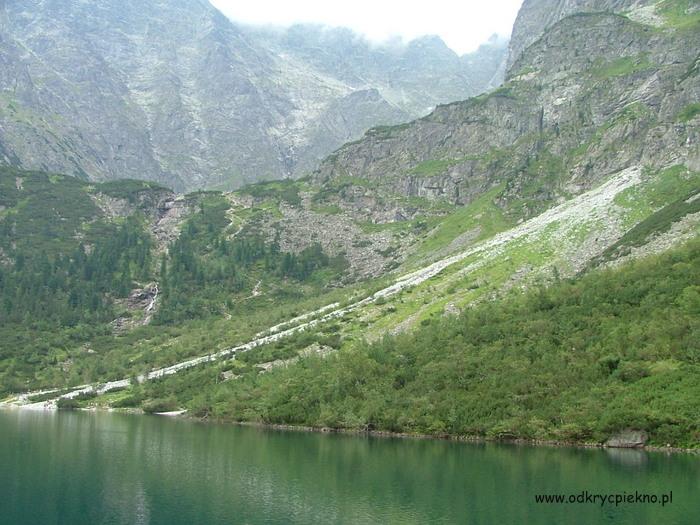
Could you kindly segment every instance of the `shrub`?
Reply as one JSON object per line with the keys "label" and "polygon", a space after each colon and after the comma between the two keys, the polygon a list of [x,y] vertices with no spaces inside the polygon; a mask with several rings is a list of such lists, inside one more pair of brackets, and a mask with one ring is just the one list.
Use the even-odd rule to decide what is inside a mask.
{"label": "shrub", "polygon": [[61,410],[74,410],[80,408],[80,404],[78,400],[73,398],[60,398],[57,402],[57,408]]}
{"label": "shrub", "polygon": [[142,401],[142,397],[138,395],[129,395],[125,397],[114,401],[111,405],[112,408],[127,408],[138,407]]}
{"label": "shrub", "polygon": [[633,382],[649,376],[650,372],[647,365],[643,363],[633,362],[626,362],[621,365],[616,372],[617,377],[624,382]]}
{"label": "shrub", "polygon": [[178,406],[175,400],[171,398],[165,399],[153,399],[148,401],[144,403],[142,407],[144,412],[148,414],[158,413],[163,412],[168,412],[172,411],[177,410]]}

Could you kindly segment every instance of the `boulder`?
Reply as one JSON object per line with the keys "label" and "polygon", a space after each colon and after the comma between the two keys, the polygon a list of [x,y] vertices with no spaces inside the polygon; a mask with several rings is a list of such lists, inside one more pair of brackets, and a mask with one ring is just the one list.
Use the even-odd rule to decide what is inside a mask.
{"label": "boulder", "polygon": [[648,439],[648,434],[642,430],[636,430],[628,429],[619,432],[611,436],[605,443],[605,447],[616,448],[634,448],[643,447]]}

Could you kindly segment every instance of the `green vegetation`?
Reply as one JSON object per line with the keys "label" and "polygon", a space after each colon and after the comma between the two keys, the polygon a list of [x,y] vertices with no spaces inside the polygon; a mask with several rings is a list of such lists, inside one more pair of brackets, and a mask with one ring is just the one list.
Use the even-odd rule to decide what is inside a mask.
{"label": "green vegetation", "polygon": [[[104,234],[88,248],[82,242],[70,252],[49,255],[46,251],[15,248],[7,252],[13,263],[0,266],[0,370],[6,378],[3,385],[6,389],[18,388],[18,380],[33,373],[39,364],[52,361],[53,341],[57,338],[78,340],[102,331],[104,326],[115,317],[114,299],[127,296],[137,280],[148,280],[151,270],[151,241],[137,218],[132,218],[119,225],[102,224]],[[46,333],[54,334],[46,338],[37,336]]]}
{"label": "green vegetation", "polygon": [[596,265],[628,254],[632,247],[640,246],[646,243],[652,235],[663,233],[669,230],[673,224],[687,215],[700,212],[700,190],[696,188],[684,196],[650,215],[624,234],[619,240],[605,250],[592,264]]}
{"label": "green vegetation", "polygon": [[[457,264],[415,288],[228,361],[202,365],[175,375],[96,398],[85,396],[62,402],[62,409],[97,405],[157,412],[185,408],[195,415],[251,421],[442,434],[595,441],[625,427],[646,429],[655,443],[696,444],[700,435],[692,415],[696,409],[698,358],[698,241],[674,253],[612,271],[594,271],[575,281],[562,281],[554,268],[554,286],[502,296],[504,283],[520,268],[544,268],[558,256],[546,229],[539,238],[510,243],[495,260],[485,261],[464,276]],[[262,185],[253,191],[260,200],[254,209],[232,210],[230,200],[218,192],[197,192],[186,199],[191,211],[166,252],[156,250],[147,218],[137,211],[130,217],[109,220],[93,203],[91,193],[103,190],[69,177],[13,171],[0,176],[2,207],[0,214],[0,392],[119,379],[245,342],[258,332],[320,305],[349,299],[350,288],[327,289],[328,283],[339,282],[348,263],[341,257],[328,257],[318,244],[296,253],[283,253],[273,232],[261,231],[258,213],[267,213],[302,187],[295,184]],[[397,237],[410,232],[420,240],[410,264],[444,250],[493,236],[552,201],[567,160],[542,149],[532,154],[522,169],[463,208],[434,207],[445,215],[371,227],[391,229]],[[678,166],[657,173],[645,172],[641,183],[615,198],[630,229],[607,258],[639,244],[698,208],[698,174]],[[158,309],[149,326],[137,326],[145,312],[126,308],[125,296],[152,281],[159,284]],[[150,202],[149,191],[160,188],[127,181],[106,190],[131,202]],[[136,321],[136,328],[118,333],[110,322],[118,317]],[[414,334],[376,339],[405,321]],[[38,209],[40,197],[53,203],[24,225],[26,209]],[[364,297],[385,281],[357,285],[355,298]],[[459,318],[442,316],[448,300],[465,311]],[[50,196],[53,189],[75,207],[68,212]],[[588,224],[571,232],[577,243],[590,234]],[[483,162],[499,162],[505,151],[492,151]],[[29,241],[16,236],[21,227],[36,232]],[[407,205],[426,210],[430,203],[406,200]],[[306,349],[323,347],[324,358]],[[629,115],[644,109],[630,106]]]}
{"label": "green vegetation", "polygon": [[[437,223],[434,230],[421,244],[417,251],[417,256],[426,256],[450,245],[459,235],[470,232],[475,232],[472,241],[480,240],[508,228],[512,224],[504,215],[502,209],[495,203],[495,199],[502,193],[505,185],[501,184],[490,189],[468,205],[458,209],[453,213],[445,217],[435,219],[431,222]],[[427,221],[429,226],[431,221]]]}
{"label": "green vegetation", "polygon": [[28,398],[31,403],[35,403],[42,402],[49,400],[54,399],[58,396],[66,394],[70,392],[70,389],[57,390],[59,391],[52,390],[45,393],[32,396]]}
{"label": "green vegetation", "polygon": [[168,412],[173,411],[178,409],[177,405],[175,400],[171,398],[165,399],[156,399],[150,400],[144,403],[142,407],[145,413],[150,414],[162,412]]}
{"label": "green vegetation", "polygon": [[681,249],[611,270],[594,272],[576,280],[558,282],[548,288],[536,288],[523,294],[514,292],[500,301],[483,303],[455,318],[433,319],[411,334],[385,338],[372,344],[359,343],[327,358],[306,357],[295,365],[216,384],[211,379],[212,371],[204,368],[158,383],[152,395],[160,397],[175,396],[193,411],[219,417],[262,422],[406,432],[597,442],[624,428],[648,430],[653,444],[695,446],[700,442],[700,429],[696,415],[700,407],[700,288],[696,277],[700,274],[700,242],[696,240]]}
{"label": "green vegetation", "polygon": [[407,129],[411,126],[411,123],[402,123],[404,124],[392,125],[383,125],[374,127],[370,129],[366,132],[366,136],[375,137],[381,139],[395,138],[401,132]]}
{"label": "green vegetation", "polygon": [[688,105],[681,110],[676,119],[681,122],[687,122],[691,120],[697,116],[700,112],[700,103],[694,103]]}
{"label": "green vegetation", "polygon": [[316,203],[325,201],[330,197],[336,196],[345,189],[354,186],[368,188],[372,186],[372,182],[367,179],[347,175],[345,176],[338,176],[327,182],[312,196],[312,200]]}
{"label": "green vegetation", "polygon": [[[295,316],[294,308],[312,308],[340,299],[342,291],[326,289],[348,266],[343,256],[328,257],[317,244],[297,253],[281,252],[276,242],[262,238],[256,229],[256,214],[234,227],[229,221],[229,201],[218,192],[197,192],[186,198],[192,211],[168,251],[157,256],[147,217],[140,212],[156,202],[163,187],[139,181],[119,181],[94,186],[71,177],[0,168],[0,331],[0,391],[7,392],[118,379],[241,342],[274,323]],[[150,326],[138,326],[146,312],[128,306],[127,297],[134,289],[158,282],[158,308]],[[140,204],[128,218],[106,218],[90,197],[93,192]],[[118,333],[111,322],[118,318],[133,323],[133,329]],[[282,182],[272,194],[287,195],[276,190],[297,187]]]}
{"label": "green vegetation", "polygon": [[163,324],[190,319],[201,318],[222,313],[222,304],[228,309],[233,309],[236,296],[242,292],[250,293],[257,281],[272,281],[292,296],[298,296],[298,285],[284,282],[289,279],[318,288],[346,267],[346,262],[343,257],[329,258],[316,243],[297,254],[281,252],[276,242],[268,242],[256,235],[237,236],[230,240],[226,236],[228,201],[219,194],[214,194],[201,201],[199,210],[185,224],[178,239],[170,246],[168,259],[162,258],[160,266],[160,278],[164,291],[162,304],[155,321]]}
{"label": "green vegetation", "polygon": [[29,253],[39,253],[43,251],[50,255],[74,249],[78,243],[75,238],[76,234],[81,233],[83,225],[92,221],[98,217],[100,211],[87,194],[87,184],[73,177],[49,175],[45,173],[24,171],[2,166],[0,170],[0,205],[8,209],[0,214],[0,246],[6,254],[14,250]]}
{"label": "green vegetation", "polygon": [[451,167],[460,162],[458,159],[432,159],[420,163],[411,169],[410,173],[421,176],[430,177],[442,174]]}
{"label": "green vegetation", "polygon": [[488,93],[489,97],[494,97],[509,98],[513,99],[516,98],[516,92],[512,83],[508,83],[499,87]]}
{"label": "green vegetation", "polygon": [[505,192],[511,194],[515,193],[517,197],[510,200],[507,207],[507,215],[511,221],[515,222],[519,219],[532,217],[549,208],[557,197],[567,195],[560,188],[561,182],[566,169],[564,159],[551,153],[544,149],[527,158],[523,170],[515,177],[508,181]]}
{"label": "green vegetation", "polygon": [[336,215],[342,213],[342,209],[336,205],[314,205],[310,208],[315,212],[320,214],[329,215]]}
{"label": "green vegetation", "polygon": [[700,22],[700,10],[697,9],[697,2],[694,0],[664,0],[657,5],[657,12],[664,18],[667,27],[672,27],[677,29],[686,30],[696,29]]}
{"label": "green vegetation", "polygon": [[523,67],[519,70],[515,76],[522,76],[527,75],[531,73],[533,73],[537,71],[535,67],[530,65]]}
{"label": "green vegetation", "polygon": [[63,410],[75,410],[82,407],[80,402],[74,398],[60,398],[56,404],[58,409]]}
{"label": "green vegetation", "polygon": [[666,169],[654,172],[646,169],[643,176],[647,181],[643,185],[631,188],[622,192],[615,197],[615,203],[627,209],[627,222],[631,226],[647,218],[657,211],[682,197],[690,195],[700,186],[700,172],[689,171],[684,165],[677,165]]}
{"label": "green vegetation", "polygon": [[259,199],[269,199],[281,202],[285,202],[292,206],[299,206],[301,203],[301,198],[299,194],[300,183],[295,181],[287,180],[283,181],[263,182],[246,186],[238,192],[248,194]]}
{"label": "green vegetation", "polygon": [[591,69],[591,74],[598,79],[605,79],[613,77],[629,75],[644,70],[650,69],[653,65],[645,54],[632,57],[623,57],[604,63],[600,63]]}
{"label": "green vegetation", "polygon": [[137,203],[139,194],[149,193],[153,190],[169,191],[168,189],[153,182],[127,179],[105,182],[96,186],[99,192],[115,198],[125,199],[131,203]]}
{"label": "green vegetation", "polygon": [[515,84],[514,82],[509,82],[495,89],[468,99],[467,103],[473,103],[480,104],[494,98],[516,99],[517,92],[514,88]]}
{"label": "green vegetation", "polygon": [[[590,148],[594,146],[598,148],[603,144],[606,151],[612,152],[616,149],[623,146],[617,141],[610,142],[609,137],[615,135],[618,127],[625,129],[631,125],[638,127],[649,127],[655,124],[656,120],[650,108],[642,102],[637,101],[623,106],[622,110],[614,114],[603,124],[595,129],[590,137],[583,141],[568,153],[567,158],[569,167],[575,166],[580,161],[580,157],[584,155]],[[581,114],[579,118],[584,118]],[[573,132],[577,132],[574,128]]]}

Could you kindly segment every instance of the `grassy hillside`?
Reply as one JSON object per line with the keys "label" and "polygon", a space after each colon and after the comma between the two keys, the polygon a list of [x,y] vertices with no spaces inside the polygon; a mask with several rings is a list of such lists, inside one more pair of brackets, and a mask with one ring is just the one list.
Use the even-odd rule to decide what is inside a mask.
{"label": "grassy hillside", "polygon": [[[195,369],[173,378],[138,386],[136,400],[170,407],[185,406],[196,414],[246,421],[402,432],[564,440],[582,442],[601,441],[616,431],[628,428],[648,430],[652,443],[695,447],[700,441],[697,413],[700,407],[700,240],[664,255],[649,257],[615,270],[596,271],[578,279],[555,282],[552,286],[512,293],[498,301],[480,304],[456,317],[446,317],[422,324],[414,333],[385,338],[371,344],[359,343],[327,357],[311,356],[261,375],[250,364],[284,356],[284,344],[277,345],[278,354],[254,350],[242,362]],[[239,378],[220,382],[223,368],[233,369]],[[286,344],[298,347],[315,340],[310,334]]]}
{"label": "grassy hillside", "polygon": [[[434,276],[297,334],[239,355],[235,359],[210,363],[95,398],[93,393],[62,404],[138,407],[150,412],[185,407],[194,415],[248,421],[422,433],[600,442],[613,432],[629,427],[649,431],[653,443],[695,446],[700,436],[692,415],[697,408],[698,381],[698,240],[670,254],[653,256],[615,271],[595,267],[632,253],[637,258],[654,241],[672,242],[674,235],[697,238],[698,174],[681,165],[661,170],[628,169],[537,219],[514,225],[496,199],[500,186],[450,215],[428,217],[425,228],[407,241],[403,270],[421,268],[421,258],[465,253]],[[174,195],[163,188],[133,181],[95,185],[68,177],[6,169],[0,173],[3,201],[0,217],[0,383],[3,393],[117,380],[244,343],[273,325],[331,303],[349,304],[395,282],[391,274],[346,285],[348,262],[342,252],[330,257],[317,242],[293,252],[280,248],[278,226],[293,218],[303,228],[318,187],[303,183],[268,183],[247,188],[235,195],[204,191],[179,198],[182,214],[175,215],[164,241],[160,218],[173,203]],[[135,295],[158,284],[157,308],[147,316],[143,306],[129,305]]]}

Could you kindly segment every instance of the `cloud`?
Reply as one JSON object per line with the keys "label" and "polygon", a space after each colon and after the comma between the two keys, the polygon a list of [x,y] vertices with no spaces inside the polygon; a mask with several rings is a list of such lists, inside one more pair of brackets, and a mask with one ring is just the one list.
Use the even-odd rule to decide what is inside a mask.
{"label": "cloud", "polygon": [[408,2],[404,0],[364,0],[342,1],[316,0],[256,0],[252,1],[230,0],[210,0],[212,4],[233,20],[244,23],[286,26],[296,23],[313,23],[348,27],[376,42],[399,36],[407,40],[430,34],[437,34],[453,49],[461,54],[474,50],[494,33],[509,35],[522,0],[491,0],[486,2],[477,0],[434,0],[419,2]]}

